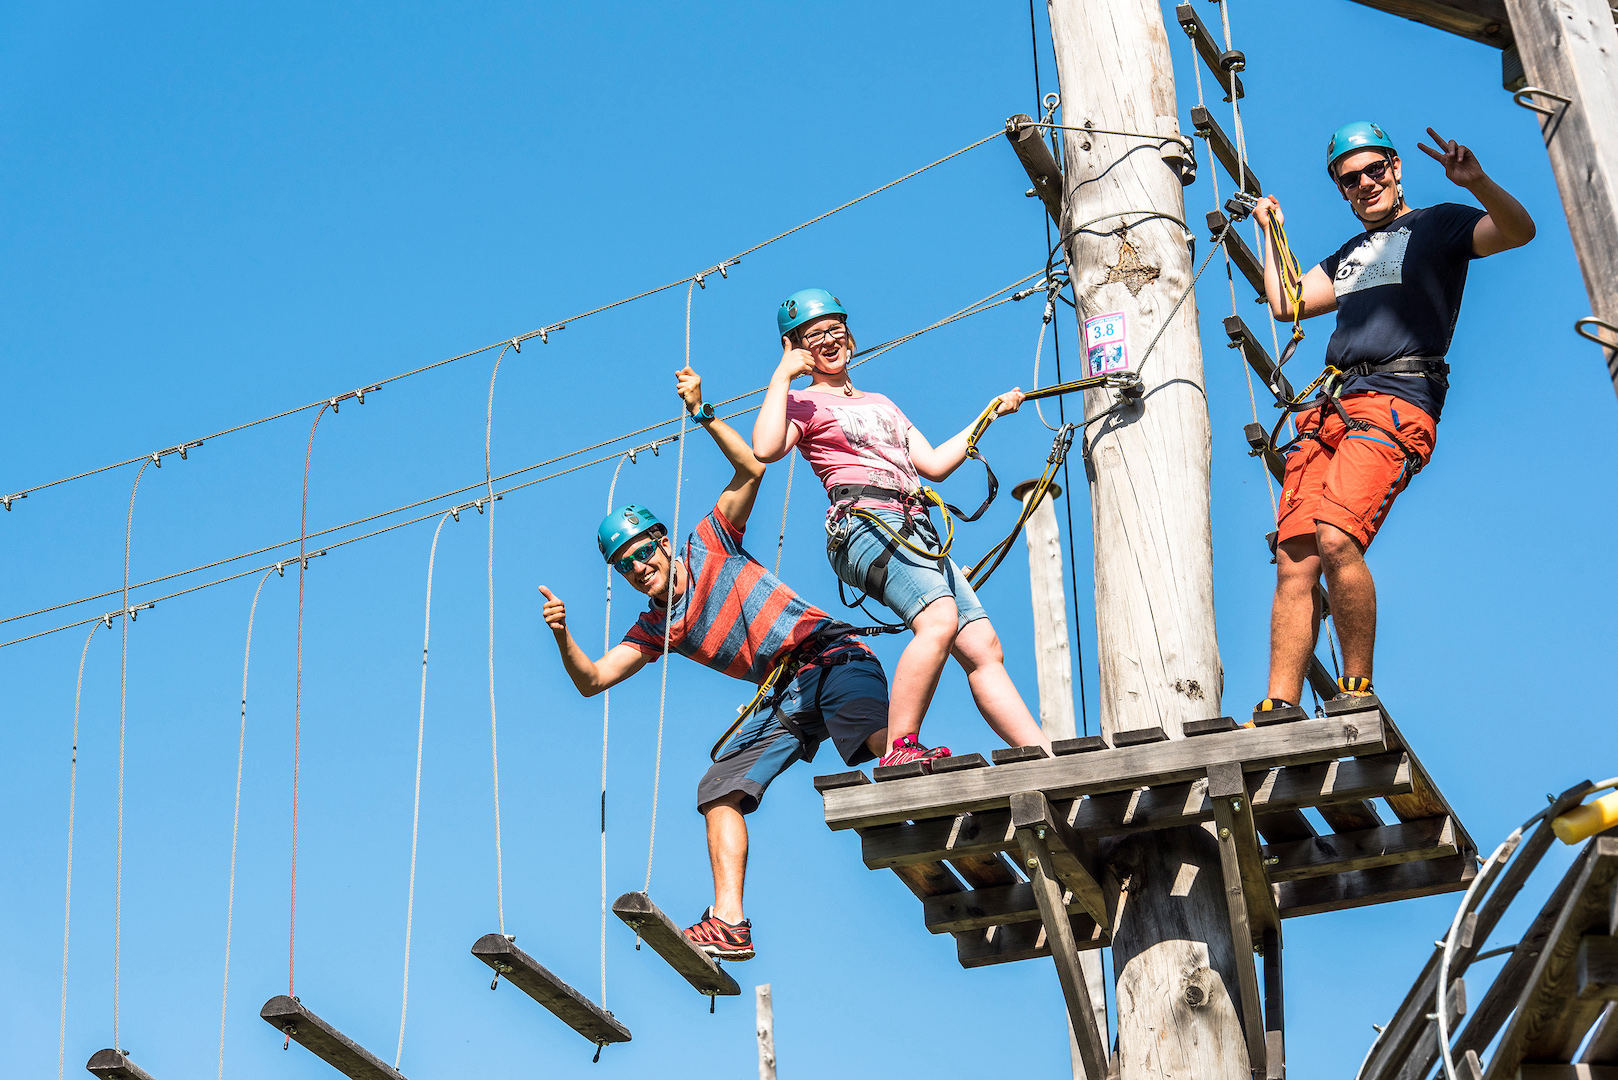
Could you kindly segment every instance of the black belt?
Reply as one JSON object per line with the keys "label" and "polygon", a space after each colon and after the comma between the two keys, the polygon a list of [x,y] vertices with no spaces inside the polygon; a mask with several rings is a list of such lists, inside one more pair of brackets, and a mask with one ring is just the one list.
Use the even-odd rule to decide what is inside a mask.
{"label": "black belt", "polygon": [[903,503],[917,503],[922,500],[919,492],[908,493],[893,489],[869,485],[847,484],[833,487],[828,493],[833,504],[847,501],[872,500],[889,501]]}
{"label": "black belt", "polygon": [[1382,362],[1362,362],[1341,368],[1342,375],[1360,377],[1379,374],[1415,374],[1428,377],[1446,377],[1451,370],[1444,358],[1406,357]]}

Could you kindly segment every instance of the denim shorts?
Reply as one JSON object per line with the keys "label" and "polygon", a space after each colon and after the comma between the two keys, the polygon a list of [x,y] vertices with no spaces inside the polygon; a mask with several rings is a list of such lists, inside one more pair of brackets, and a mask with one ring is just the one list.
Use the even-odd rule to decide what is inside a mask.
{"label": "denim shorts", "polygon": [[[844,583],[863,590],[869,566],[886,550],[892,551],[882,596],[876,597],[899,615],[906,626],[932,601],[951,596],[958,610],[958,630],[973,621],[988,617],[962,571],[951,559],[933,559],[917,555],[892,540],[882,529],[862,517],[850,516],[845,519],[850,528],[846,540],[828,552],[833,569]],[[912,542],[925,549],[938,550],[940,541],[930,519],[918,514],[910,518],[913,527]],[[904,524],[904,514],[896,510],[868,510],[898,532]]]}
{"label": "denim shorts", "polygon": [[[888,689],[885,673],[876,657],[858,645],[837,658],[842,662],[802,668],[787,686],[775,709],[761,709],[727,742],[722,753],[699,782],[697,796],[698,808],[739,790],[744,796],[739,810],[746,815],[756,809],[770,783],[796,761],[813,761],[822,741],[830,738],[844,763],[852,767],[874,757],[865,741],[888,725]],[[781,719],[784,712],[808,741],[801,743]]]}

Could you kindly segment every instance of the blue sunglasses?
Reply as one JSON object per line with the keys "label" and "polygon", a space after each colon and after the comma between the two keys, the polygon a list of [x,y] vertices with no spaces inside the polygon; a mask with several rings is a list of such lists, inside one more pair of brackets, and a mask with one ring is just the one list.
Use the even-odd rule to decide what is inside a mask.
{"label": "blue sunglasses", "polygon": [[623,575],[627,577],[632,572],[635,562],[647,563],[658,548],[660,539],[654,538],[628,554],[626,557],[615,560],[612,565]]}

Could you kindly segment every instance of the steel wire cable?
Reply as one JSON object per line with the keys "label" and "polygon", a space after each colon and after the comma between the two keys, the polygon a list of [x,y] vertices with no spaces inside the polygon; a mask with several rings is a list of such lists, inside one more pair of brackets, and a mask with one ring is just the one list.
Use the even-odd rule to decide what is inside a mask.
{"label": "steel wire cable", "polygon": [[492,418],[495,384],[500,364],[507,350],[501,349],[491,372],[487,401],[485,445],[486,504],[483,508],[487,521],[487,660],[491,739],[492,785],[494,810],[498,924],[501,935],[505,935],[503,896],[503,857],[500,809],[494,654],[494,505],[496,501],[493,490],[491,460]]}
{"label": "steel wire cable", "polygon": [[[599,846],[600,850],[600,918],[599,933],[600,1005],[603,1010],[607,1010],[607,966],[606,962],[607,920],[607,839],[606,814],[608,770],[608,741],[610,714],[610,687],[603,690],[602,739]],[[606,582],[604,612],[603,656],[612,649],[611,609],[614,568],[609,562],[606,568]],[[607,497],[607,514],[611,514],[615,506],[616,486],[625,460],[633,461],[629,454],[620,454],[612,476]]]}
{"label": "steel wire cable", "polygon": [[126,524],[123,566],[123,588],[121,636],[118,770],[117,791],[117,823],[114,920],[115,926],[113,984],[113,1049],[120,1049],[121,916],[125,781],[125,766],[128,648],[128,632],[132,618],[128,602],[130,557],[133,513],[138,488],[146,467],[154,459],[147,459],[142,464],[132,485]]}
{"label": "steel wire cable", "polygon": [[72,876],[75,828],[77,760],[80,710],[84,666],[90,642],[104,621],[99,618],[86,637],[79,664],[75,690],[70,771],[70,785],[64,914],[63,951],[60,1011],[58,1080],[62,1080],[65,1063],[65,1035],[67,1012],[67,987],[72,888]]}

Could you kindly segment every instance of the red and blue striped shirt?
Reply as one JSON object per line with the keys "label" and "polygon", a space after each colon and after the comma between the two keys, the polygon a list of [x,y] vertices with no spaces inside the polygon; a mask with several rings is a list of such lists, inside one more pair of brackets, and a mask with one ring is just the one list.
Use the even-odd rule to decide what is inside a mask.
{"label": "red and blue striped shirt", "polygon": [[[687,538],[683,554],[688,587],[674,601],[670,649],[730,676],[761,684],[777,661],[821,629],[843,625],[826,612],[805,601],[742,548],[743,530],[735,527],[715,507]],[[621,640],[655,660],[664,649],[665,610],[657,597]],[[834,643],[822,657],[849,647],[870,651],[853,638]]]}

